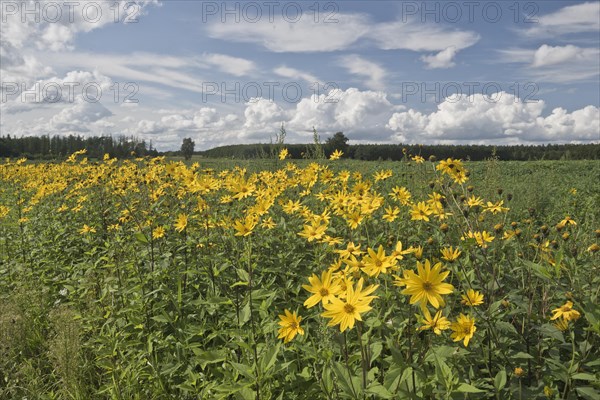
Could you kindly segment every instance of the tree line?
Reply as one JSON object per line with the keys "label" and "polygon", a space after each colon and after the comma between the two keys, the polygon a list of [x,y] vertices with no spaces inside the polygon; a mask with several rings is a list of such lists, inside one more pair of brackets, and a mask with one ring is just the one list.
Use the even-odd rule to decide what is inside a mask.
{"label": "tree line", "polygon": [[134,137],[118,136],[120,137],[104,136],[85,137],[79,136],[34,136],[22,137],[0,136],[0,157],[26,157],[30,159],[62,159],[79,150],[86,149],[89,158],[101,158],[106,154],[118,158],[165,155],[170,156],[184,156],[187,160],[193,155],[209,158],[255,159],[273,157],[284,146],[287,150],[291,159],[315,158],[316,153],[323,157],[329,157],[336,149],[344,152],[343,158],[374,161],[379,160],[401,160],[405,157],[419,155],[427,160],[432,155],[439,159],[451,157],[475,161],[483,160],[495,156],[502,160],[526,161],[531,160],[600,160],[600,143],[584,144],[507,145],[503,146],[481,145],[426,145],[396,144],[348,144],[349,139],[340,131],[321,144],[316,132],[314,144],[283,144],[284,130],[277,143],[257,144],[245,144],[222,146],[204,151],[194,151],[194,142],[189,138],[185,138],[180,149],[176,151],[158,152],[151,143]]}
{"label": "tree line", "polygon": [[[495,156],[502,160],[528,161],[533,160],[595,160],[600,159],[600,144],[563,144],[498,146],[484,145],[419,145],[397,144],[359,144],[357,145],[348,145],[344,151],[344,158],[373,161],[380,160],[401,160],[407,156],[419,155],[426,159],[433,155],[441,160],[449,157],[475,161],[484,160]],[[223,146],[200,152],[194,153],[207,158],[224,158],[247,159],[261,158],[265,154],[271,154],[272,144],[248,144]],[[312,145],[300,144],[285,144],[291,159],[311,158],[306,156]],[[329,157],[336,148],[324,145],[325,156]]]}
{"label": "tree line", "polygon": [[61,159],[77,151],[86,149],[88,157],[101,159],[105,154],[118,158],[124,158],[146,156],[156,156],[160,154],[153,148],[152,144],[134,137],[118,136],[120,137],[104,136],[85,137],[72,135],[66,136],[40,136],[14,137],[8,136],[0,136],[0,157],[26,157],[30,159]]}

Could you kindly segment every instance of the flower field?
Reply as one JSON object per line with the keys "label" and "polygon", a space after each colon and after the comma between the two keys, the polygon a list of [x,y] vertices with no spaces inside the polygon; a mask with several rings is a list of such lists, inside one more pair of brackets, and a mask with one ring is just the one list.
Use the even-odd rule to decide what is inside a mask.
{"label": "flower field", "polygon": [[202,160],[194,165],[164,158],[90,161],[80,151],[61,163],[33,163],[12,159],[0,164],[0,399],[545,399],[600,399],[600,198],[598,162],[523,162],[439,160],[410,156],[399,162],[365,162],[342,160],[290,161],[282,150],[281,160],[235,161]]}

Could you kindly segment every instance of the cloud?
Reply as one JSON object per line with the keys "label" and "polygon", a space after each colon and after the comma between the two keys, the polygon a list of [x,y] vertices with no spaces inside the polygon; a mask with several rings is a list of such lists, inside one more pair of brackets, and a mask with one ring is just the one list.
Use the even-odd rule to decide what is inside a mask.
{"label": "cloud", "polygon": [[385,69],[373,62],[367,60],[357,55],[353,54],[340,57],[341,66],[346,69],[352,74],[362,76],[368,78],[363,83],[370,89],[379,90],[383,90],[385,86],[383,81],[386,75]]}
{"label": "cloud", "polygon": [[411,109],[407,111],[393,114],[388,123],[388,127],[396,132],[396,138],[401,141],[414,142],[463,143],[499,143],[564,142],[587,142],[600,140],[600,109],[592,105],[570,113],[561,108],[556,108],[547,117],[541,116],[545,105],[543,101],[527,103],[521,101],[513,95],[505,92],[496,93],[493,99],[480,94],[469,96],[453,95],[437,106],[437,110],[429,114],[422,113]]}
{"label": "cloud", "polygon": [[218,21],[208,24],[207,30],[210,37],[228,41],[257,44],[272,52],[281,53],[328,52],[346,50],[363,40],[373,42],[379,49],[390,50],[409,50],[417,52],[439,52],[439,54],[431,56],[425,61],[433,68],[447,68],[458,51],[474,45],[480,38],[478,33],[450,28],[429,23],[425,24],[414,22],[397,21],[381,23],[372,22],[366,15],[349,13],[336,15],[337,23],[315,22],[313,18],[302,18],[296,22],[285,21],[280,15],[271,22],[266,19],[253,23],[239,23],[229,19],[225,22]]}
{"label": "cloud", "polygon": [[523,64],[525,75],[538,81],[544,81],[556,83],[564,83],[595,79],[600,75],[600,49],[596,48],[584,48],[572,45],[558,46],[552,46],[544,44],[537,49],[517,49],[498,50],[502,56],[498,61],[506,63],[518,63]]}
{"label": "cloud", "polygon": [[369,31],[369,21],[366,16],[358,14],[341,14],[336,16],[338,23],[314,22],[313,18],[304,17],[295,22],[285,21],[282,16],[278,16],[271,24],[266,18],[254,23],[240,23],[228,18],[225,23],[219,20],[208,24],[207,30],[210,37],[230,41],[258,44],[275,53],[292,52],[323,52],[334,51],[346,48],[355,42]]}
{"label": "cloud", "polygon": [[[81,0],[77,2],[50,2],[38,0],[12,2],[3,6],[2,21],[0,25],[0,53],[3,61],[0,67],[3,80],[7,80],[30,83],[35,80],[45,77],[54,72],[38,60],[38,52],[50,51],[50,52],[73,50],[73,43],[77,34],[83,32],[89,32],[115,22],[114,9],[124,10],[130,2],[126,0],[116,0],[112,2],[100,2],[93,0]],[[136,15],[142,16],[150,4],[158,4],[158,0],[140,0],[135,2],[137,4]],[[39,10],[26,16],[24,21],[21,11],[25,8],[29,10]],[[61,17],[53,20],[56,14],[54,9],[58,9]],[[99,18],[95,18],[94,10],[98,10]],[[41,18],[36,23],[36,15]]]}
{"label": "cloud", "polygon": [[222,54],[204,54],[201,58],[202,61],[214,66],[225,72],[235,76],[240,76],[249,75],[256,70],[256,66],[254,62],[242,58],[229,56]]}
{"label": "cloud", "polygon": [[320,82],[318,78],[312,74],[308,73],[292,68],[283,65],[274,69],[273,72],[280,76],[291,79],[296,80],[300,79],[310,83]]}
{"label": "cloud", "polygon": [[441,51],[453,47],[458,51],[464,49],[473,45],[479,41],[480,37],[477,33],[469,31],[463,31],[455,29],[451,29],[445,26],[439,25],[410,22],[396,21],[375,25],[369,33],[369,37],[374,40],[381,49],[390,50],[397,50],[401,49],[410,50],[418,52],[429,51]]}
{"label": "cloud", "polygon": [[427,64],[427,69],[445,68],[449,68],[455,66],[453,59],[457,53],[458,50],[453,45],[447,48],[434,55],[421,56],[421,60]]}
{"label": "cloud", "polygon": [[[94,69],[105,75],[135,83],[147,82],[157,86],[164,86],[177,89],[181,89],[197,93],[203,93],[203,87],[201,82],[205,81],[197,72],[197,67],[208,68],[207,64],[201,63],[197,57],[179,57],[142,52],[129,54],[109,54],[78,52],[60,53],[60,57],[54,59],[53,64],[57,67],[69,68],[76,65],[82,68]],[[142,87],[141,92],[146,89]],[[154,86],[152,89],[157,90]]]}
{"label": "cloud", "polygon": [[245,120],[244,127],[249,129],[251,131],[257,131],[278,126],[287,119],[286,112],[278,105],[273,101],[262,98],[254,99],[246,103],[246,107],[244,113]]}
{"label": "cloud", "polygon": [[90,100],[113,100],[113,94],[110,90],[112,83],[111,79],[97,72],[81,71],[69,71],[62,79],[56,76],[51,78],[39,80],[27,86],[18,85],[18,90],[14,85],[17,82],[3,81],[3,88],[6,92],[7,101],[0,103],[0,109],[8,114],[26,112],[52,105],[63,104],[61,105],[74,104],[85,96]]}
{"label": "cloud", "polygon": [[394,112],[403,108],[390,104],[384,92],[364,91],[352,88],[345,91],[337,90],[330,93],[303,99],[292,108],[285,109],[278,103],[262,98],[252,99],[237,113],[225,113],[214,108],[208,107],[180,112],[164,109],[159,120],[142,119],[134,127],[123,132],[127,135],[133,135],[152,140],[159,149],[178,148],[183,137],[193,137],[199,149],[234,143],[265,142],[284,124],[288,133],[287,140],[291,143],[296,142],[305,143],[311,135],[314,126],[322,136],[342,130],[353,139],[366,138],[372,141],[387,141],[393,132],[384,126]]}
{"label": "cloud", "polygon": [[587,32],[598,32],[600,29],[600,2],[587,2],[580,4],[572,5],[564,7],[555,12],[548,14],[539,17],[537,23],[532,24],[531,28],[524,30],[525,35],[531,37],[555,37],[563,35]]}
{"label": "cloud", "polygon": [[390,103],[385,93],[380,91],[361,91],[355,88],[350,88],[344,91],[337,89],[327,94],[315,95],[301,100],[291,114],[292,118],[286,123],[285,127],[296,132],[305,138],[311,136],[313,126],[324,134],[342,131],[358,138],[359,134],[375,140],[389,137],[390,131],[385,127],[385,123],[394,112],[401,108]]}
{"label": "cloud", "polygon": [[532,67],[540,67],[563,63],[568,61],[575,62],[582,61],[598,53],[595,49],[583,49],[573,45],[559,46],[549,46],[544,44],[534,52],[533,58]]}
{"label": "cloud", "polygon": [[105,118],[114,115],[100,103],[92,103],[80,100],[74,105],[64,109],[50,119],[50,126],[55,130],[63,132],[89,132],[88,126],[91,123],[97,122]]}

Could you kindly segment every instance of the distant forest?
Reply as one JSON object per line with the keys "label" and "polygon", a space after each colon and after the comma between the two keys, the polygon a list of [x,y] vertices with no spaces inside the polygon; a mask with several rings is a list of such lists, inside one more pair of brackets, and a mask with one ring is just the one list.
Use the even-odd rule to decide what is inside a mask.
{"label": "distant forest", "polygon": [[[474,161],[484,160],[496,155],[501,160],[515,160],[519,161],[538,160],[595,160],[600,159],[600,144],[553,144],[533,146],[529,145],[496,146],[486,145],[417,145],[395,144],[361,144],[357,145],[348,145],[341,149],[344,153],[344,158],[373,161],[380,160],[402,160],[405,155],[419,155],[427,159],[432,155],[439,159],[451,157]],[[277,145],[265,144],[249,144],[247,145],[232,145],[219,147],[204,151],[194,153],[209,158],[226,158],[245,159],[260,158],[273,153],[273,148]],[[285,144],[292,159],[301,159],[311,152],[312,144]],[[327,157],[337,148],[323,144],[324,152]]]}
{"label": "distant forest", "polygon": [[160,154],[152,147],[152,144],[136,138],[123,136],[115,138],[108,136],[95,137],[69,136],[13,137],[8,135],[0,137],[0,157],[26,157],[30,159],[62,159],[77,151],[86,149],[88,157],[101,159],[106,154],[110,154],[111,157],[124,158],[144,156],[156,156]]}
{"label": "distant forest", "polygon": [[[596,160],[600,159],[600,144],[564,144],[493,146],[485,145],[420,145],[394,144],[369,144],[349,145],[346,138],[340,133],[341,141],[337,142],[330,140],[322,144],[323,153],[327,157],[336,149],[342,150],[345,158],[361,160],[401,160],[406,155],[420,155],[426,159],[433,155],[439,159],[450,157],[475,161],[487,159],[495,155],[502,160]],[[107,153],[112,157],[122,158],[165,155],[180,156],[182,151],[158,152],[151,143],[132,137],[120,137],[114,138],[110,136],[94,137],[68,136],[17,137],[0,136],[0,157],[26,157],[30,159],[62,159],[76,151],[86,149],[89,158],[101,158]],[[209,158],[221,158],[248,159],[272,157],[283,147],[287,148],[291,159],[311,158],[314,153],[314,144],[244,144],[219,147],[204,151],[196,151],[193,155]]]}

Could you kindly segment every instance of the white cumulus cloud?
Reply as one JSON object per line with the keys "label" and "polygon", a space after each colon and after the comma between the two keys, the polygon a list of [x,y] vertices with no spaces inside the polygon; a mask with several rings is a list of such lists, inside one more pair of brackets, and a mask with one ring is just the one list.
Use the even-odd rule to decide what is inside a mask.
{"label": "white cumulus cloud", "polygon": [[429,141],[448,143],[500,143],[557,142],[587,142],[600,140],[600,113],[598,107],[588,106],[570,113],[561,108],[554,109],[546,118],[542,114],[545,105],[543,101],[527,103],[506,92],[500,92],[491,97],[478,94],[470,96],[453,95],[437,106],[437,110],[429,114],[411,110],[393,114],[388,123],[388,127],[396,132],[396,136],[399,140],[417,142]]}

